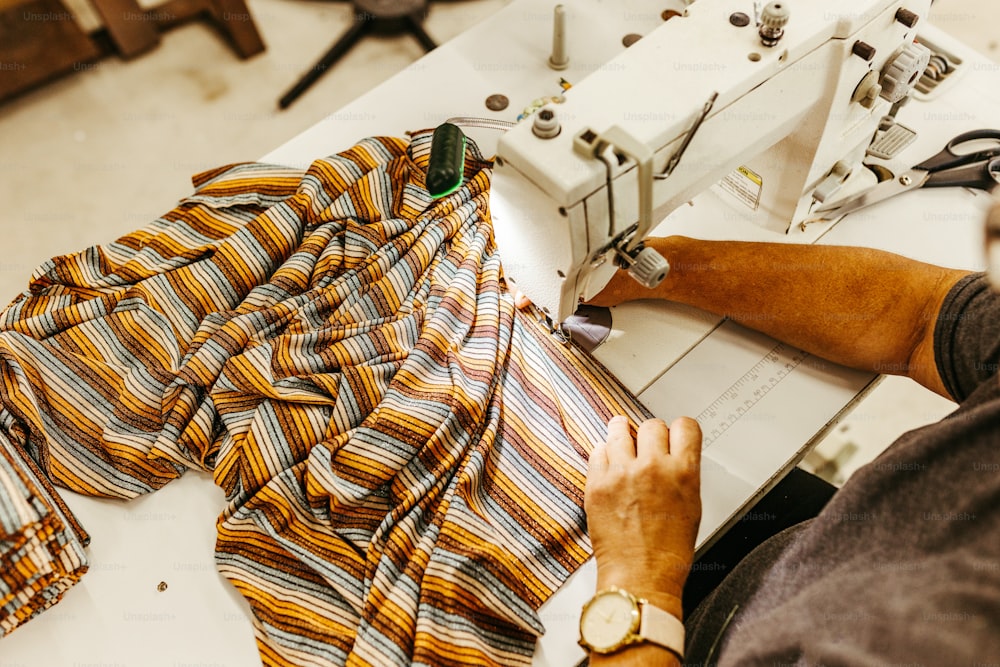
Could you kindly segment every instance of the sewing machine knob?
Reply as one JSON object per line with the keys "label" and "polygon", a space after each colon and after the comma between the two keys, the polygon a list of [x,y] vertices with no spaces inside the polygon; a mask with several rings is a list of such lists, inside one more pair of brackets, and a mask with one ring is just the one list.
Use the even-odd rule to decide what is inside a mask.
{"label": "sewing machine knob", "polygon": [[770,2],[763,9],[760,16],[759,33],[763,45],[770,47],[775,45],[782,37],[784,33],[784,27],[788,22],[790,14],[786,5],[782,2]]}
{"label": "sewing machine knob", "polygon": [[665,278],[669,271],[669,263],[661,254],[651,247],[645,247],[636,256],[628,271],[631,277],[647,288],[653,288],[659,285]]}
{"label": "sewing machine knob", "polygon": [[882,88],[881,97],[891,103],[899,102],[908,95],[913,85],[919,78],[928,64],[931,54],[930,50],[919,44],[911,43],[901,52],[884,68],[880,80]]}
{"label": "sewing machine knob", "polygon": [[919,16],[915,13],[904,8],[901,8],[896,11],[895,17],[896,21],[908,28],[913,28],[919,20]]}
{"label": "sewing machine knob", "polygon": [[859,57],[866,62],[871,62],[875,56],[877,51],[875,47],[861,40],[857,40],[852,47],[852,54]]}
{"label": "sewing machine knob", "polygon": [[544,107],[535,113],[532,128],[533,133],[540,138],[545,139],[549,139],[553,138],[559,134],[561,130],[561,126],[554,111],[548,107]]}
{"label": "sewing machine knob", "polygon": [[879,82],[879,75],[874,71],[868,71],[856,88],[850,101],[859,103],[863,107],[867,109],[872,109],[881,94],[882,88]]}

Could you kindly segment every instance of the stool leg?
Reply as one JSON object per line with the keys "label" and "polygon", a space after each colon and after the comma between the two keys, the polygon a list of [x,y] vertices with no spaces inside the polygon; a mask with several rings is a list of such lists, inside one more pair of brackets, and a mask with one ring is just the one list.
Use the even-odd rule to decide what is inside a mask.
{"label": "stool leg", "polygon": [[412,15],[407,15],[404,20],[406,24],[417,40],[427,52],[431,51],[438,47],[434,41],[423,29],[421,21]]}
{"label": "stool leg", "polygon": [[143,10],[135,0],[92,0],[92,3],[102,18],[104,26],[122,57],[128,60],[149,50],[160,44],[160,36],[155,23],[147,20]]}
{"label": "stool leg", "polygon": [[224,33],[231,41],[240,57],[246,59],[265,50],[265,46],[244,0],[211,0],[210,5],[212,15],[220,31]]}
{"label": "stool leg", "polygon": [[352,25],[341,37],[299,81],[286,92],[279,101],[279,108],[284,109],[291,105],[294,101],[324,74],[326,70],[344,55],[371,27],[370,19],[362,19],[356,16]]}

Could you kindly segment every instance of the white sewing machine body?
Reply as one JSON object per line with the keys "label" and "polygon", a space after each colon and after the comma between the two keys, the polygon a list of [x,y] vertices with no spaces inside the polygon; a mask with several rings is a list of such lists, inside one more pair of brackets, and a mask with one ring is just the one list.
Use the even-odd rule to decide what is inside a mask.
{"label": "white sewing machine body", "polygon": [[[891,103],[880,97],[863,106],[858,100],[877,77],[898,93],[911,82],[886,81],[885,71],[899,61],[911,58],[903,49],[912,43],[918,27],[896,19],[900,9],[924,18],[930,9],[928,0],[843,0],[835,6],[812,2],[787,3],[791,14],[782,38],[773,46],[764,46],[755,25],[734,26],[729,17],[749,4],[735,0],[697,0],[681,16],[668,21],[566,92],[564,103],[551,106],[561,127],[559,135],[547,140],[535,135],[531,123],[520,123],[499,141],[491,194],[491,211],[506,275],[558,326],[579,306],[602,289],[616,269],[614,245],[633,247],[665,216],[729,175],[727,188],[745,201],[738,208],[747,220],[782,235],[807,218],[813,201],[826,198],[846,181],[876,180],[860,163]],[[715,101],[672,172],[667,178],[650,180],[637,165],[641,153],[652,159],[652,172],[659,174],[684,141],[711,98]],[[610,143],[608,164],[573,147],[583,133]],[[853,53],[858,42],[871,47],[864,56]]]}

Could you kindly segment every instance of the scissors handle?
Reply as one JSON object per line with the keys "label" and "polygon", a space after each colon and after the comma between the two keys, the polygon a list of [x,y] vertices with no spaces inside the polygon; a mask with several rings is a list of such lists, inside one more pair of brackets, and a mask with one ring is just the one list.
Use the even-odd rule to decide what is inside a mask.
{"label": "scissors handle", "polygon": [[965,187],[989,191],[1000,183],[1000,157],[996,157],[990,160],[957,168],[932,171],[924,182],[922,187]]}
{"label": "scissors handle", "polygon": [[[1000,130],[986,129],[980,129],[959,134],[948,142],[943,150],[917,165],[913,168],[932,172],[936,172],[941,170],[986,160],[1000,155]],[[955,152],[956,148],[965,143],[983,139],[995,141],[994,146],[974,152],[962,153]]]}

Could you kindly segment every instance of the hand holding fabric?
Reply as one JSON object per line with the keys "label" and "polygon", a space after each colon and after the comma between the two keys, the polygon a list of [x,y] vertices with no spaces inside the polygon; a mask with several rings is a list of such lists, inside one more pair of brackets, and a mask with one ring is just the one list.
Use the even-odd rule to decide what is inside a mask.
{"label": "hand holding fabric", "polygon": [[596,446],[591,454],[585,493],[585,506],[593,549],[598,569],[598,590],[616,585],[680,616],[680,597],[692,561],[701,512],[700,485],[701,433],[698,422],[683,416],[669,426],[660,419],[646,420],[633,440],[627,418],[618,416],[609,421],[607,441]]}

